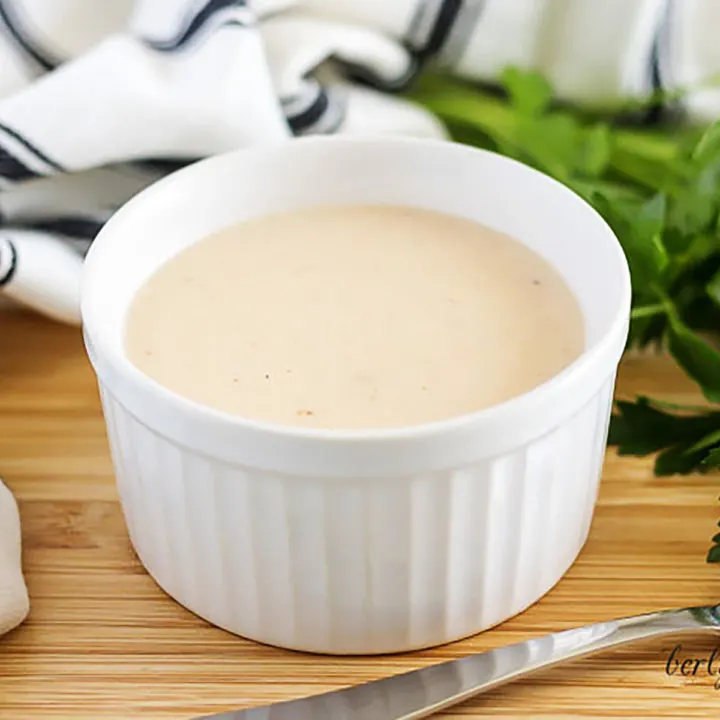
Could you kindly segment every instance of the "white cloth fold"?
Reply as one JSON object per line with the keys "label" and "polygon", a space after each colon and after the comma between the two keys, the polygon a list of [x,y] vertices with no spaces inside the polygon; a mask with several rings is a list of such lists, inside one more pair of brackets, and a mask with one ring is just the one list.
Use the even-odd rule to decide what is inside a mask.
{"label": "white cloth fold", "polygon": [[21,541],[19,517],[16,502],[0,478],[0,636],[13,629],[23,622],[29,611],[29,602],[27,590],[21,568]]}
{"label": "white cloth fold", "polygon": [[[469,79],[493,83],[508,64],[536,68],[546,75],[563,99],[576,103],[611,108],[629,99],[643,99],[658,89],[684,87],[720,73],[720,51],[714,33],[720,22],[719,0],[333,0],[112,0],[0,0],[0,291],[59,320],[78,322],[77,282],[70,282],[97,230],[128,197],[184,162],[259,142],[282,140],[309,134],[395,134],[445,138],[444,129],[433,116],[395,93],[430,63]],[[720,89],[691,92],[685,103],[691,118],[703,122],[720,117]],[[80,261],[69,261],[68,248]]]}

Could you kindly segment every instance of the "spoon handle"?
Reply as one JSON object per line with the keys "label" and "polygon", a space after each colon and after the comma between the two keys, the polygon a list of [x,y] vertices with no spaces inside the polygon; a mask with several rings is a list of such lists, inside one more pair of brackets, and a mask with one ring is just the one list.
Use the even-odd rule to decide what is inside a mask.
{"label": "spoon handle", "polygon": [[632,642],[670,634],[714,627],[716,621],[711,608],[692,608],[661,612],[604,622],[531,639],[527,641],[450,661],[345,689],[303,699],[210,716],[205,720],[413,720],[426,717],[498,686],[542,669]]}

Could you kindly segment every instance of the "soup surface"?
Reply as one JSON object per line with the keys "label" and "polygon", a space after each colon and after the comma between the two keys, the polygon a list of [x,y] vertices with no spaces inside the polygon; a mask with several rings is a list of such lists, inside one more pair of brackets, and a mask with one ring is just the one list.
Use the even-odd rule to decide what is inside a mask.
{"label": "soup surface", "polygon": [[480,224],[440,213],[404,207],[355,205],[311,207],[254,219],[227,228],[194,244],[163,265],[138,292],[128,313],[125,338],[127,357],[143,372],[167,388],[201,404],[250,419],[289,425],[333,429],[365,429],[415,425],[465,414],[508,400],[551,378],[578,357],[584,349],[584,323],[575,298],[559,274],[544,259],[515,240]]}

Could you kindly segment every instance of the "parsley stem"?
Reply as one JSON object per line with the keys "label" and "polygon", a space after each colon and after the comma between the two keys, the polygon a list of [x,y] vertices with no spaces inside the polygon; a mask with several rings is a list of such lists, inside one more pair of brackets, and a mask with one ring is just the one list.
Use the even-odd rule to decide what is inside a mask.
{"label": "parsley stem", "polygon": [[659,303],[650,305],[640,306],[631,310],[631,319],[636,319],[654,316],[667,313],[668,308],[666,303]]}
{"label": "parsley stem", "polygon": [[652,407],[660,409],[683,412],[684,413],[691,413],[712,415],[716,415],[720,418],[720,413],[712,412],[710,406],[686,405],[671,402],[654,398],[647,403]]}

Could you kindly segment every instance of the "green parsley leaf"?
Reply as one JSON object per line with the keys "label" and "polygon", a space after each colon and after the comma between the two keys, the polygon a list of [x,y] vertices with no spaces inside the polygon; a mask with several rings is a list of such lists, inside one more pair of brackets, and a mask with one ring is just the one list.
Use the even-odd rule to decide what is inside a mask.
{"label": "green parsley leaf", "polygon": [[685,371],[691,377],[697,382],[706,398],[712,402],[720,403],[720,354],[697,336],[677,316],[671,316],[668,331],[668,344],[670,351],[678,363]]}
{"label": "green parsley leaf", "polygon": [[550,116],[526,118],[519,123],[517,131],[517,142],[523,148],[524,154],[532,164],[557,179],[566,180],[570,177],[578,155],[579,129],[577,121],[569,115],[555,114]]}
{"label": "green parsley leaf", "polygon": [[689,183],[674,194],[669,210],[669,225],[677,229],[685,236],[691,236],[707,229],[717,220],[718,202],[717,192],[718,186],[718,168],[713,167],[705,169]]}
{"label": "green parsley leaf", "polygon": [[608,441],[611,446],[618,446],[619,455],[647,456],[668,447],[682,446],[687,449],[692,447],[697,439],[706,437],[720,428],[720,411],[697,414],[688,414],[682,411],[672,413],[665,410],[662,405],[644,397],[639,397],[635,402],[619,400],[616,404],[619,413],[613,416]]}
{"label": "green parsley leaf", "polygon": [[708,294],[713,301],[720,307],[720,271],[718,271],[713,277],[707,286],[707,290]]}
{"label": "green parsley leaf", "polygon": [[704,166],[720,158],[720,122],[715,122],[706,129],[694,149],[691,156],[693,162],[697,165]]}
{"label": "green parsley leaf", "polygon": [[587,131],[578,151],[578,170],[585,175],[592,177],[597,177],[603,174],[609,165],[612,151],[612,142],[610,130],[607,125],[598,123]]}
{"label": "green parsley leaf", "polygon": [[716,446],[720,446],[720,427],[718,429],[710,433],[695,443],[688,451],[688,453],[692,453],[713,448]]}
{"label": "green parsley leaf", "polygon": [[715,545],[708,551],[707,560],[708,563],[720,563],[720,541]]}
{"label": "green parsley leaf", "polygon": [[646,240],[651,240],[659,236],[663,229],[666,210],[666,197],[661,194],[656,194],[641,207],[635,219],[634,229],[639,237]]}
{"label": "green parsley leaf", "polygon": [[678,474],[687,474],[696,470],[701,467],[705,455],[700,451],[692,452],[687,448],[683,446],[679,446],[669,448],[664,450],[657,456],[655,464],[655,474],[659,476],[668,476]]}
{"label": "green parsley leaf", "polygon": [[710,469],[720,468],[720,447],[713,449],[708,455],[705,461],[706,466]]}
{"label": "green parsley leaf", "polygon": [[549,107],[553,93],[550,85],[544,77],[537,72],[521,70],[515,67],[508,67],[501,75],[502,84],[508,92],[513,106],[520,114],[531,117],[536,117],[542,114]]}
{"label": "green parsley leaf", "polygon": [[633,287],[637,296],[663,299],[662,288],[664,284],[663,274],[669,263],[668,254],[662,242],[662,237],[666,208],[666,201],[663,195],[657,194],[642,204],[632,203],[627,204],[603,198],[596,199],[596,206],[617,235],[627,256],[630,268]]}

